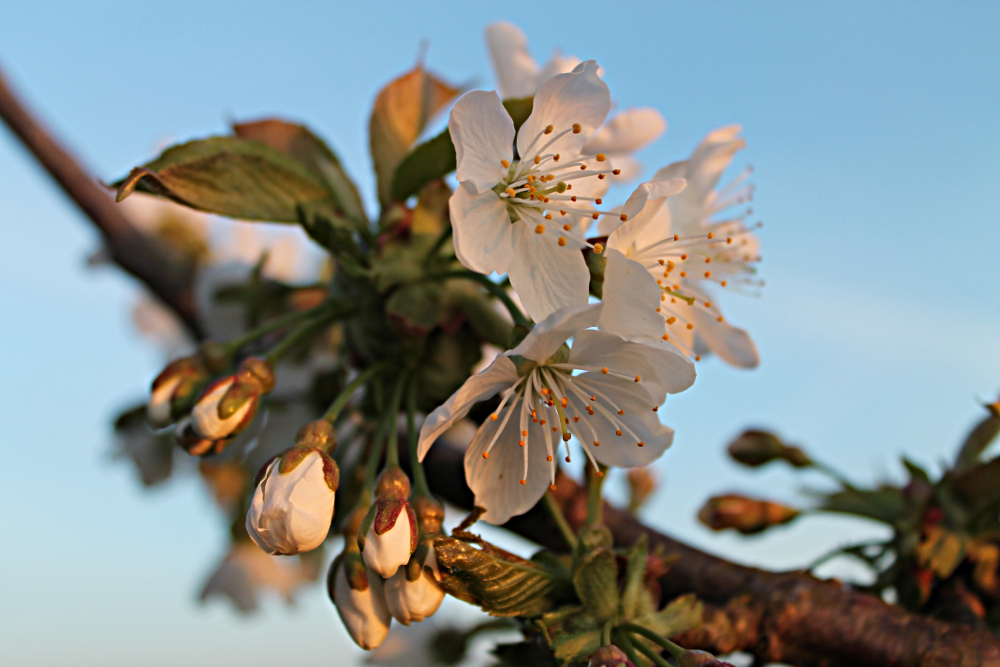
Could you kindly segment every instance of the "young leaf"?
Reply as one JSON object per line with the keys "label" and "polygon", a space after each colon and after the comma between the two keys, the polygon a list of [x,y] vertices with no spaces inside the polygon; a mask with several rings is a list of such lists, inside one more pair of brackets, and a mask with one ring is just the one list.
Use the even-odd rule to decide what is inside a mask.
{"label": "young leaf", "polygon": [[426,335],[441,321],[444,315],[444,306],[441,286],[431,283],[418,283],[409,285],[405,285],[393,292],[386,303],[386,312],[390,319],[395,320],[412,336]]}
{"label": "young leaf", "polygon": [[638,619],[634,622],[665,637],[670,637],[699,626],[702,622],[703,610],[703,604],[692,594],[678,597],[661,610]]}
{"label": "young leaf", "polygon": [[439,537],[434,544],[439,567],[442,573],[442,587],[449,594],[477,605],[492,616],[510,616],[537,617],[555,605],[554,595],[561,585],[554,574],[531,562],[494,549],[480,550],[467,543],[452,537]]}
{"label": "young leaf", "polygon": [[278,119],[267,119],[259,121],[233,125],[233,130],[237,137],[258,141],[293,158],[326,185],[335,200],[339,212],[350,219],[362,221],[366,220],[363,204],[354,183],[347,175],[333,151],[319,138],[303,125],[291,123]]}
{"label": "young leaf", "polygon": [[631,619],[637,616],[642,606],[641,604],[644,591],[644,580],[648,556],[647,535],[642,535],[635,545],[630,549],[627,555],[627,561],[625,583],[621,602],[624,619]]}
{"label": "young leaf", "polygon": [[552,648],[560,665],[567,665],[571,663],[585,660],[601,647],[601,630],[590,630],[582,632],[561,634],[552,641]]}
{"label": "young leaf", "polygon": [[575,569],[573,583],[577,594],[587,611],[597,619],[603,621],[612,617],[618,610],[620,598],[617,583],[617,567],[614,553],[608,549],[601,548],[592,550],[581,558]]}
{"label": "young leaf", "polygon": [[118,188],[117,200],[121,201],[137,189],[167,197],[186,206],[239,219],[279,222],[298,222],[300,205],[335,210],[336,204],[325,184],[294,159],[260,142],[231,137],[214,137],[181,144],[168,149],[157,159],[141,167],[133,169],[129,176],[114,185]]}
{"label": "young leaf", "polygon": [[975,465],[982,453],[1000,433],[1000,402],[985,406],[988,413],[973,429],[965,439],[958,453],[955,466],[956,470],[969,468]]}
{"label": "young leaf", "polygon": [[446,128],[442,133],[425,142],[418,145],[399,162],[392,179],[391,198],[395,201],[403,201],[416,194],[427,184],[442,178],[456,169],[457,161],[455,150],[449,132]]}
{"label": "young leaf", "polygon": [[872,519],[893,525],[904,517],[906,510],[904,498],[901,489],[889,486],[885,486],[872,490],[846,490],[827,495],[821,503],[821,509],[833,512],[851,514]]}
{"label": "young leaf", "polygon": [[377,96],[370,120],[370,147],[378,183],[378,196],[383,206],[392,201],[392,181],[397,168],[430,119],[457,95],[460,91],[427,72],[420,65],[388,84]]}

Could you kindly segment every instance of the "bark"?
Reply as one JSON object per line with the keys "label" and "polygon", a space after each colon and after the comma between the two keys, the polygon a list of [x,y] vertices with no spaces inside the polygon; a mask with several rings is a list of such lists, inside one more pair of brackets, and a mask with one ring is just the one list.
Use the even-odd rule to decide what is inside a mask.
{"label": "bark", "polygon": [[10,88],[0,71],[0,117],[66,193],[92,221],[100,232],[113,261],[143,284],[161,301],[178,315],[196,338],[200,335],[192,289],[193,272],[191,267],[179,263],[152,239],[135,228],[116,204],[113,197],[96,179],[89,175],[76,159],[32,116]]}
{"label": "bark", "polygon": [[[647,535],[651,549],[676,558],[660,582],[664,602],[683,593],[694,593],[706,603],[705,625],[676,638],[682,645],[723,653],[741,650],[752,654],[760,661],[778,661],[805,667],[945,667],[1000,667],[1000,642],[992,633],[912,614],[869,595],[855,592],[835,581],[822,581],[802,572],[777,573],[742,566],[700,551],[640,523],[632,513],[606,504],[603,515],[619,546],[630,546],[642,535]],[[116,263],[142,282],[185,322],[197,338],[199,333],[191,288],[192,273],[185,267],[179,267],[150,239],[135,229],[114,203],[112,197],[26,112],[0,76],[0,116],[101,232]],[[465,481],[462,452],[440,444],[432,449],[424,465],[432,488],[442,499],[470,510],[474,499]],[[548,548],[563,550],[567,548],[553,520],[540,506],[506,524],[509,529]],[[570,479],[560,475],[555,494],[571,524],[578,528],[585,519],[586,491]]]}

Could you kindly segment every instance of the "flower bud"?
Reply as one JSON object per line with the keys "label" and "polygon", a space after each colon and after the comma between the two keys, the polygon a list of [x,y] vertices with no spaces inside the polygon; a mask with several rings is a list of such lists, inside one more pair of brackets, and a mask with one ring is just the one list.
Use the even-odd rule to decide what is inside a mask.
{"label": "flower bud", "polygon": [[600,647],[590,658],[589,667],[637,667],[628,658],[624,652],[614,645]]}
{"label": "flower bud", "polygon": [[332,425],[322,420],[302,426],[297,437],[297,444],[269,463],[257,485],[246,519],[246,530],[255,543],[269,554],[293,555],[318,548],[327,537],[333,518],[335,503],[335,493],[339,485],[339,471],[337,465],[324,449],[336,441]]}
{"label": "flower bud", "polygon": [[275,382],[274,374],[268,362],[258,358],[251,357],[244,360],[236,374],[220,378],[205,387],[194,406],[191,413],[193,429],[199,436],[215,440],[234,436],[246,428],[255,416],[261,397],[273,389]]}
{"label": "flower bud", "polygon": [[177,425],[175,429],[175,437],[178,443],[185,451],[194,456],[207,456],[222,452],[232,439],[226,438],[215,440],[202,437],[195,432],[190,417],[184,417]]}
{"label": "flower bud", "polygon": [[358,545],[367,566],[386,579],[393,576],[399,567],[406,565],[417,546],[417,529],[415,513],[406,499],[410,491],[410,481],[398,467],[385,469],[381,474],[376,487],[376,499],[362,523],[358,533]]}
{"label": "flower bud", "polygon": [[383,580],[375,573],[367,569],[358,553],[347,551],[334,561],[329,572],[327,581],[328,593],[336,608],[339,616],[351,637],[362,649],[371,650],[379,646],[387,635],[392,620],[384,599]]}
{"label": "flower bud", "polygon": [[725,662],[718,659],[709,652],[698,650],[685,650],[677,657],[677,667],[734,667],[731,663]]}
{"label": "flower bud", "polygon": [[710,498],[698,513],[698,518],[703,524],[716,531],[732,528],[744,534],[751,534],[760,532],[772,526],[789,522],[798,516],[799,512],[792,508],[773,502],[757,500],[734,494],[727,494]]}
{"label": "flower bud", "polygon": [[411,622],[420,622],[435,613],[443,602],[445,594],[439,584],[440,576],[435,553],[430,543],[425,541],[413,554],[405,568],[399,568],[396,573],[385,581],[384,589],[386,602],[392,617],[404,625],[409,626]]}
{"label": "flower bud", "polygon": [[751,467],[757,467],[778,459],[784,460],[794,467],[806,467],[812,465],[812,461],[804,451],[797,447],[785,445],[778,437],[769,432],[756,430],[747,430],[728,445],[728,452],[733,459],[742,464]]}
{"label": "flower bud", "polygon": [[219,345],[214,343],[206,343],[200,349],[197,354],[173,361],[153,381],[147,407],[147,419],[153,428],[164,428],[189,412],[195,399],[214,374],[222,371],[228,363],[226,351]]}

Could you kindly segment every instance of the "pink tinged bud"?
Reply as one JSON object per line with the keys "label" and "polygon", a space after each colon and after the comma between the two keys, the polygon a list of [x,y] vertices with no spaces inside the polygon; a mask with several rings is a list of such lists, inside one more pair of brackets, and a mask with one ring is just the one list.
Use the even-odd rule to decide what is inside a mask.
{"label": "pink tinged bud", "polygon": [[354,642],[367,651],[378,647],[386,637],[392,620],[384,598],[383,581],[378,575],[366,569],[362,563],[347,555],[335,563],[328,585],[331,596],[343,623]]}
{"label": "pink tinged bud", "polygon": [[260,548],[270,554],[293,555],[315,549],[326,539],[332,522],[338,478],[337,466],[329,456],[319,451],[300,448],[292,448],[270,463],[256,488],[246,520],[246,528],[249,535]]}
{"label": "pink tinged bud", "polygon": [[203,390],[192,410],[192,425],[195,432],[202,437],[213,439],[219,439],[233,436],[246,428],[256,413],[261,397],[274,388],[274,376],[269,364],[261,359],[251,357],[242,362],[237,373],[214,381]]}
{"label": "pink tinged bud", "polygon": [[152,388],[147,407],[147,418],[151,426],[155,428],[164,428],[173,422],[171,404],[174,393],[183,380],[182,375],[176,374],[162,379],[158,377]]}
{"label": "pink tinged bud", "polygon": [[719,660],[712,654],[701,650],[685,650],[677,659],[677,663],[678,667],[733,667],[731,663],[726,662]]}
{"label": "pink tinged bud", "polygon": [[415,549],[417,537],[415,514],[407,501],[397,497],[392,497],[388,499],[378,500],[374,506],[374,519],[363,536],[362,555],[368,567],[385,578],[392,577],[400,567],[406,565]]}
{"label": "pink tinged bud", "polygon": [[175,436],[180,446],[192,456],[207,456],[222,452],[229,443],[229,439],[214,440],[201,437],[194,430],[189,416],[179,421],[175,429]]}
{"label": "pink tinged bud", "polygon": [[626,654],[614,645],[601,647],[590,657],[589,667],[637,667],[628,658]]}
{"label": "pink tinged bud", "polygon": [[[440,576],[434,551],[430,548],[422,563],[412,563],[419,566],[415,580],[411,580],[410,567],[399,568],[394,575],[385,581],[384,589],[386,602],[392,617],[404,625],[409,626],[411,622],[420,622],[435,613],[441,605],[445,595],[438,583]],[[414,558],[421,553],[418,551]]]}

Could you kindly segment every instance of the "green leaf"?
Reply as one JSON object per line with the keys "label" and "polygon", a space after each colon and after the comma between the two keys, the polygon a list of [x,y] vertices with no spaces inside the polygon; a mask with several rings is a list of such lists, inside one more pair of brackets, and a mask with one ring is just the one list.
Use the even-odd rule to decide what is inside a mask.
{"label": "green leaf", "polygon": [[1000,432],[1000,403],[986,406],[988,413],[973,429],[965,439],[957,455],[955,469],[965,469],[975,465],[981,455],[997,436]]}
{"label": "green leaf", "polygon": [[471,328],[484,339],[500,348],[506,348],[512,329],[512,323],[498,312],[493,301],[488,297],[484,290],[470,281],[460,280],[450,280],[445,285],[446,292],[450,301],[456,304],[465,315]]}
{"label": "green leaf", "polygon": [[454,98],[460,91],[425,71],[420,65],[391,82],[381,90],[375,101],[369,125],[370,135],[370,147],[377,179],[379,200],[384,206],[393,200],[393,180],[397,168],[432,117]]}
{"label": "green leaf", "polygon": [[386,311],[389,317],[400,323],[410,335],[425,335],[441,322],[445,312],[442,291],[438,284],[430,283],[420,283],[411,285],[405,285],[393,292],[386,304]]}
{"label": "green leaf", "polygon": [[447,128],[435,137],[417,146],[399,163],[393,176],[391,191],[391,198],[396,201],[403,201],[416,194],[427,184],[443,178],[456,169],[456,152]]}
{"label": "green leaf", "polygon": [[536,617],[553,607],[560,583],[554,574],[531,562],[493,548],[480,550],[467,543],[452,537],[441,537],[435,540],[434,547],[442,577],[441,586],[447,593],[478,606],[491,615],[502,616]]}
{"label": "green leaf", "polygon": [[856,489],[846,490],[827,495],[821,503],[821,509],[828,511],[855,515],[872,519],[892,525],[905,517],[905,501],[901,490],[895,487],[884,486],[873,490],[860,490]]}
{"label": "green leaf", "polygon": [[334,152],[319,138],[303,125],[291,123],[278,119],[266,119],[259,121],[233,125],[233,130],[237,137],[258,141],[293,158],[326,185],[335,200],[338,210],[346,217],[365,222],[366,217],[362,201],[354,183],[347,175]]}
{"label": "green leaf", "polygon": [[601,647],[601,630],[591,630],[577,633],[565,633],[560,635],[551,642],[557,660],[562,666],[573,662],[584,661]]}
{"label": "green leaf", "polygon": [[392,239],[385,244],[379,254],[371,259],[372,272],[377,290],[384,293],[394,286],[414,282],[426,276],[423,261],[434,242],[434,238],[430,235],[412,235],[408,240]]}
{"label": "green leaf", "polygon": [[648,599],[644,584],[648,556],[647,535],[642,535],[635,545],[628,551],[625,581],[621,604],[624,618],[628,620],[638,617],[643,607],[644,597]]}
{"label": "green leaf", "polygon": [[951,490],[957,499],[969,508],[982,507],[1000,499],[1000,456],[991,460],[956,474],[949,479]]}
{"label": "green leaf", "polygon": [[518,130],[529,117],[533,108],[533,97],[528,97],[524,98],[511,98],[503,101],[503,105],[512,119],[515,129]]}
{"label": "green leaf", "polygon": [[135,190],[161,195],[192,208],[240,219],[279,222],[299,222],[299,207],[308,206],[336,211],[336,203],[326,185],[296,160],[260,142],[232,137],[214,137],[181,144],[168,149],[156,160],[132,170],[128,177],[115,184],[118,189],[117,200],[121,201]]}
{"label": "green leaf", "polygon": [[618,610],[620,600],[617,584],[617,567],[614,553],[610,549],[599,548],[591,551],[582,557],[577,564],[573,578],[573,584],[579,598],[588,612],[597,619],[603,621],[613,616]]}
{"label": "green leaf", "polygon": [[930,530],[917,546],[916,553],[918,563],[923,567],[932,571],[941,578],[946,578],[950,576],[965,557],[968,537],[937,526]]}
{"label": "green leaf", "polygon": [[633,621],[665,637],[670,637],[687,631],[701,625],[703,616],[703,604],[692,594],[678,597],[661,610]]}

